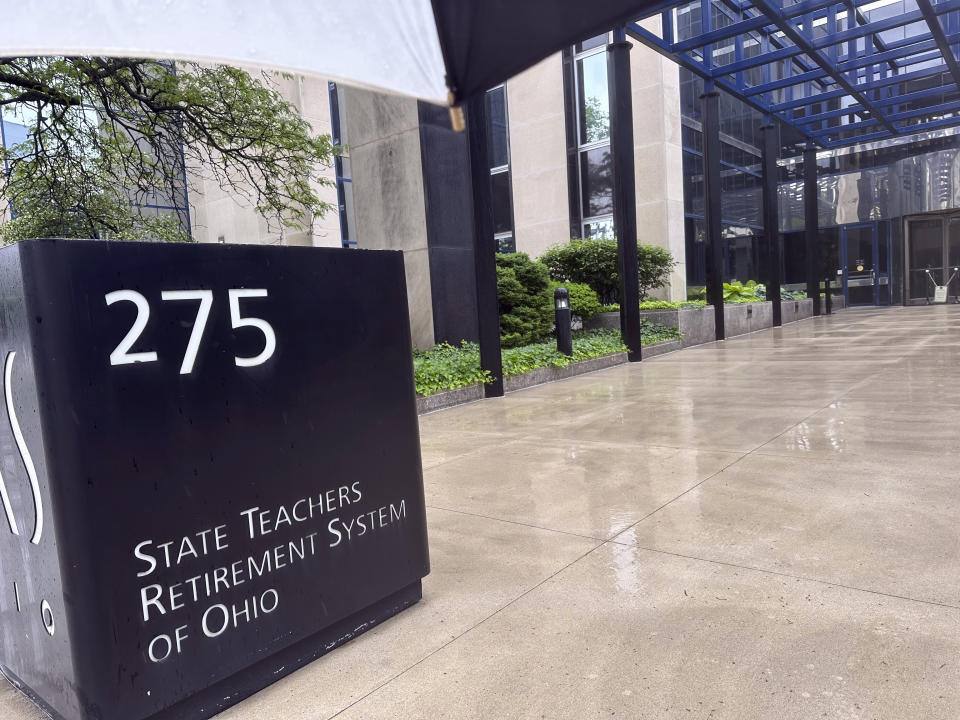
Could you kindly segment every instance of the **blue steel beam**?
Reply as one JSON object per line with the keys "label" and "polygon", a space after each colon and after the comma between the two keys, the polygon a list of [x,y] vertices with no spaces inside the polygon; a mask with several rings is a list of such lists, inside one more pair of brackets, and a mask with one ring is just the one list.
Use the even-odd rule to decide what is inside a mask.
{"label": "blue steel beam", "polygon": [[[911,110],[891,115],[889,119],[898,121],[935,115],[942,113],[960,113],[960,101],[937,106]],[[815,139],[829,138],[854,130],[858,130],[876,124],[872,118],[871,120],[832,127],[827,130],[811,133]],[[901,131],[907,134],[915,132],[914,128],[933,126],[937,123],[943,123],[943,125],[960,125],[960,117],[952,117],[928,121],[923,123],[917,123],[913,125],[902,125]]]}
{"label": "blue steel beam", "polygon": [[778,9],[768,0],[753,0],[754,5],[772,19],[779,29],[798,46],[805,47],[807,55],[828,74],[832,76],[838,85],[844,89],[894,134],[898,133],[897,127],[887,120],[880,111],[873,106],[871,100],[856,86],[847,79],[844,74],[837,72],[824,55],[812,46],[810,41],[804,35],[792,22],[780,16]]}
{"label": "blue steel beam", "polygon": [[960,84],[960,66],[951,48],[942,26],[931,4],[930,0],[916,0],[919,8],[923,15],[925,20],[950,71],[955,83]]}
{"label": "blue steel beam", "polygon": [[[958,101],[884,115],[880,108],[942,94],[955,93],[960,85],[955,82],[898,96],[889,94],[896,86],[954,71],[948,64],[889,76],[890,68],[906,67],[941,57],[956,64],[955,55],[943,53],[940,46],[960,41],[960,33],[946,34],[937,20],[943,39],[925,34],[879,44],[877,33],[925,20],[922,7],[930,0],[918,0],[919,10],[868,23],[855,3],[820,0],[794,5],[783,11],[770,0],[757,0],[751,3],[723,0],[734,9],[732,14],[721,8],[730,19],[736,18],[736,9],[747,15],[752,8],[763,16],[746,17],[716,31],[707,19],[702,34],[677,45],[672,34],[665,40],[633,23],[629,27],[630,36],[673,60],[762,113],[776,115],[778,119],[824,147],[841,147],[900,134],[960,124],[960,117],[949,117],[899,128],[893,122],[960,110]],[[802,72],[745,89],[741,73],[753,68],[791,59],[805,54],[820,70],[812,70],[805,60],[798,65]],[[802,17],[807,31],[812,27],[812,14],[828,8],[832,17],[837,6],[846,10],[852,24],[847,30],[814,39],[788,19]],[[768,50],[755,57],[743,58],[743,38],[772,37],[773,26],[795,45]],[[788,93],[786,102],[770,104],[759,99],[766,93],[814,82],[822,86],[825,80],[839,87],[796,99]],[[734,40],[735,62],[715,67],[712,52],[716,42]],[[864,119],[843,125],[813,129],[816,124],[845,115],[862,115]],[[933,18],[960,8],[960,0],[945,0],[930,8]],[[856,104],[833,110],[823,110],[824,102],[849,95]],[[853,40],[870,35],[868,53],[858,52]],[[656,12],[672,12],[672,8],[688,3],[658,2]],[[794,119],[792,111],[805,107],[808,112],[819,107],[823,111]],[[704,48],[701,58],[676,48]],[[844,138],[852,131],[873,127],[879,130]],[[841,47],[848,52],[843,56],[835,51]],[[710,0],[700,4],[712,8]],[[833,52],[820,52],[829,47]]]}
{"label": "blue steel beam", "polygon": [[[746,22],[758,22],[766,19],[762,14],[752,17],[743,18],[728,11],[727,6],[732,4],[734,13],[738,12],[744,14],[749,11],[757,12],[755,8],[731,2],[731,0],[715,0],[712,5],[731,21],[731,25],[716,31],[724,34],[724,39],[729,39],[735,25]],[[791,6],[788,11],[791,18],[800,14],[819,10],[825,6],[832,6],[837,0],[811,0],[813,1]],[[784,47],[783,42],[768,32],[762,30],[761,35],[767,41],[776,45],[778,50],[793,50],[793,46]],[[757,39],[754,31],[739,31],[734,37],[741,40],[745,34]],[[799,58],[795,61],[801,66],[805,72],[813,69]],[[760,27],[771,25],[770,21],[764,21]],[[711,25],[709,29],[710,33],[715,32]],[[794,51],[790,55],[796,55],[800,53]],[[716,77],[717,73],[713,72],[711,76]],[[706,33],[702,33],[700,37],[705,37]]]}
{"label": "blue steel beam", "polygon": [[837,90],[832,90],[808,97],[804,97],[781,103],[771,105],[768,110],[769,112],[778,113],[793,109],[804,107],[814,104],[846,96],[848,93],[844,88]]}
{"label": "blue steel beam", "polygon": [[[904,103],[944,94],[957,93],[956,86],[953,82],[938,87],[891,97],[875,101],[876,106],[885,106]],[[847,107],[823,112],[794,119],[797,125],[802,126],[845,115],[858,114],[865,111],[858,104]]]}
{"label": "blue steel beam", "polygon": [[883,62],[889,61],[894,63],[898,60],[917,54],[933,50],[937,47],[935,41],[931,39],[913,38],[914,42],[909,45],[886,50],[869,57],[838,60],[837,67],[839,71],[844,72],[868,66],[878,61]]}
{"label": "blue steel beam", "polygon": [[[643,28],[637,23],[628,23],[626,32],[635,40],[661,54],[669,57],[683,67],[697,75],[706,81],[712,80],[717,87],[742,100],[745,104],[761,113],[770,114],[770,108],[752,98],[743,97],[734,84],[722,77],[712,78],[709,72],[702,64],[685,54],[675,54],[671,52],[662,39]],[[780,117],[781,121],[803,135],[808,135],[807,131],[799,127],[788,118]]]}
{"label": "blue steel beam", "polygon": [[782,78],[778,80],[753,86],[747,88],[742,92],[746,96],[751,96],[766,93],[777,89],[781,89],[805,83],[811,80],[821,79],[829,76],[823,69],[817,69],[803,73]]}
{"label": "blue steel beam", "polygon": [[[916,10],[855,27],[815,40],[811,44],[814,49],[820,49],[833,45],[916,23],[926,21],[923,14],[920,10]],[[960,10],[960,0],[944,0],[933,7],[935,14],[940,15],[953,11]],[[760,0],[756,6],[770,4]],[[894,46],[892,42],[888,47]]]}

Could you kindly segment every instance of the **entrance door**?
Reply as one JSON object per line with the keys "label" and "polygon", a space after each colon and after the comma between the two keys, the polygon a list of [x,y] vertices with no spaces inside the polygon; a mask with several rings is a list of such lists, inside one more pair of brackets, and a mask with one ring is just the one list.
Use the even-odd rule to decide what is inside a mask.
{"label": "entrance door", "polygon": [[[907,228],[908,245],[907,250],[908,270],[907,275],[907,294],[908,302],[913,304],[926,302],[934,296],[934,284],[940,285],[946,283],[954,273],[954,268],[960,266],[960,216],[934,215],[908,219]],[[953,299],[960,295],[960,277],[956,277],[949,285],[948,296]]]}
{"label": "entrance door", "polygon": [[841,255],[843,263],[843,289],[847,306],[889,304],[889,277],[888,254],[879,252],[876,223],[844,226]]}

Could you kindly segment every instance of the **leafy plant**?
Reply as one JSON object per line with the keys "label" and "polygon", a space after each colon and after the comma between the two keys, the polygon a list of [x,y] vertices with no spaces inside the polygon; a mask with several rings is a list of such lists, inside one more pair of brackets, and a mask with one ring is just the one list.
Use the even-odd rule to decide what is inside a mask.
{"label": "leafy plant", "polygon": [[[322,171],[331,164],[335,152],[329,136],[315,133],[306,119],[279,92],[274,72],[256,78],[241,69],[220,65],[127,58],[58,57],[0,57],[0,105],[27,129],[25,141],[0,150],[8,174],[0,192],[17,214],[30,215],[20,224],[36,235],[123,236],[144,228],[131,219],[132,206],[157,204],[156,197],[183,197],[185,177],[203,178],[250,204],[274,227],[306,228],[331,205],[320,198],[324,187],[333,183]],[[52,206],[43,212],[43,202]]]}
{"label": "leafy plant", "polygon": [[764,291],[764,287],[751,280],[744,284],[738,281],[730,283],[724,283],[724,302],[733,304],[742,303],[760,302],[765,298]]}
{"label": "leafy plant", "polygon": [[578,316],[584,321],[604,310],[596,293],[590,286],[582,283],[550,281],[549,286],[549,293],[551,300],[557,287],[564,287],[568,289],[571,313]]}
{"label": "leafy plant", "polygon": [[30,238],[109,238],[129,240],[168,241],[188,241],[192,238],[176,213],[164,213],[153,216],[142,216],[117,185],[104,176],[88,177],[86,181],[98,183],[96,188],[84,187],[73,165],[64,166],[58,176],[59,187],[51,188],[42,177],[34,176],[27,165],[19,165],[14,171],[8,182],[22,195],[15,205],[16,214],[12,219],[0,226],[0,239],[7,244]]}
{"label": "leafy plant", "polygon": [[463,340],[459,347],[444,343],[439,344],[427,351],[414,351],[413,363],[416,392],[421,395],[428,396],[436,392],[464,387],[479,382],[488,382],[492,379],[488,371],[481,370],[479,346]]}
{"label": "leafy plant", "polygon": [[[604,304],[617,302],[619,293],[619,271],[616,239],[574,239],[567,243],[559,244],[547,250],[540,259],[548,268],[552,278],[559,281],[585,283],[593,289]],[[640,298],[644,299],[649,291],[665,285],[671,271],[676,264],[670,252],[662,247],[638,244],[638,265]]]}
{"label": "leafy plant", "polygon": [[[765,287],[751,280],[744,284],[738,281],[730,283],[724,283],[724,303],[733,304],[761,302],[765,299]],[[695,300],[701,300],[706,302],[706,289],[704,286],[694,297]]]}
{"label": "leafy plant", "polygon": [[496,255],[501,344],[505,349],[539,341],[550,333],[554,315],[552,296],[549,289],[549,277],[547,269],[542,263],[532,261],[526,253],[511,253]]}

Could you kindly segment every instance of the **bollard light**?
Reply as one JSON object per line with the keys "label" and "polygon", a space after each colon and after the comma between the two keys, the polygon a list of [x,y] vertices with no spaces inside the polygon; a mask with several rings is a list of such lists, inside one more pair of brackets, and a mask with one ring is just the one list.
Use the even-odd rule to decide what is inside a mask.
{"label": "bollard light", "polygon": [[569,303],[569,295],[568,290],[564,287],[557,287],[554,294],[555,310],[555,329],[557,340],[557,347],[558,351],[569,356],[573,356],[571,325],[571,313]]}

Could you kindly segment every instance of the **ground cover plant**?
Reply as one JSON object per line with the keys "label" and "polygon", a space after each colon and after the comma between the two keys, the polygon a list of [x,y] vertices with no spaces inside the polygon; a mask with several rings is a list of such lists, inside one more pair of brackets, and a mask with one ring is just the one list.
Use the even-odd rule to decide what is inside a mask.
{"label": "ground cover plant", "polygon": [[[694,309],[706,307],[706,302],[702,300],[675,301],[668,301],[654,300],[652,301],[644,301],[639,304],[640,311],[674,310],[677,309]],[[621,305],[615,304],[606,305],[602,307],[602,312],[619,312]]]}
{"label": "ground cover plant", "polygon": [[[443,390],[451,390],[490,380],[489,374],[480,368],[479,345],[464,341],[458,346],[442,343],[426,351],[415,351],[413,361],[416,390],[419,395],[427,396]],[[619,330],[605,329],[573,332],[573,356],[569,357],[557,351],[555,342],[551,340],[502,350],[504,377],[510,377],[544,367],[565,367],[572,363],[626,351]],[[677,328],[641,320],[642,344],[648,345],[682,337]]]}
{"label": "ground cover plant", "polygon": [[458,347],[447,343],[441,343],[428,350],[414,350],[413,362],[416,391],[419,395],[427,396],[440,391],[463,387],[479,382],[485,382],[492,379],[487,371],[482,370],[480,364],[479,345],[463,341]]}

